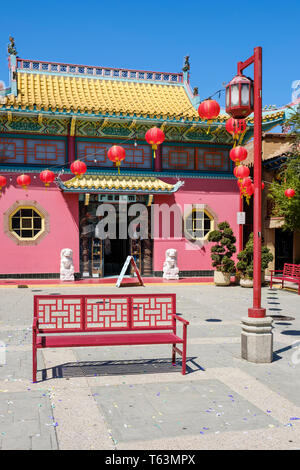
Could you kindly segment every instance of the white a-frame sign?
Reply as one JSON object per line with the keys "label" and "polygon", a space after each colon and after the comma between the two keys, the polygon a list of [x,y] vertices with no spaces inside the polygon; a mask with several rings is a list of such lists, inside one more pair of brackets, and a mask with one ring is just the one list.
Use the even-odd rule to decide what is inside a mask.
{"label": "white a-frame sign", "polygon": [[125,274],[129,265],[130,262],[136,274],[139,281],[140,285],[144,286],[144,284],[138,268],[134,260],[133,256],[127,256],[126,260],[124,264],[120,274],[117,280],[116,287],[120,287],[121,284]]}

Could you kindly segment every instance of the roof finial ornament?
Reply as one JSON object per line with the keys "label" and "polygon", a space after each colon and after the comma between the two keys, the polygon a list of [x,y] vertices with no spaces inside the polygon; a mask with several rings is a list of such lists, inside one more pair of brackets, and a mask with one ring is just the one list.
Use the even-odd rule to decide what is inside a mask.
{"label": "roof finial ornament", "polygon": [[190,69],[189,56],[185,56],[185,59],[183,69],[182,67],[183,72],[188,72]]}
{"label": "roof finial ornament", "polygon": [[9,39],[10,43],[9,43],[7,48],[8,54],[13,55],[17,55],[17,51],[15,47],[15,42],[13,37],[11,36],[9,36]]}
{"label": "roof finial ornament", "polygon": [[199,87],[194,87],[193,92],[193,96],[198,96],[199,93],[198,88]]}

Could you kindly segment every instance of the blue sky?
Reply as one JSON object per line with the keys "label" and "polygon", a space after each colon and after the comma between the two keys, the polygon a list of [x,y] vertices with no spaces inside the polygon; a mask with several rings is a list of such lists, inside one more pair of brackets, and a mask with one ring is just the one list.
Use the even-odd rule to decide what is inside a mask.
{"label": "blue sky", "polygon": [[[263,105],[283,105],[291,102],[292,82],[300,79],[300,41],[299,28],[300,6],[299,0],[222,1],[216,0],[181,1],[177,0],[145,1],[98,0],[72,1],[68,0],[24,1],[17,0],[1,5],[0,54],[0,79],[8,85],[7,58],[8,35],[14,36],[19,57],[61,62],[175,72],[181,72],[184,56],[190,55],[191,69],[191,87],[198,86],[201,100],[210,95],[235,75],[237,61],[245,60],[252,55],[254,46],[263,46]],[[250,67],[246,74],[251,75]],[[225,103],[221,97],[220,104]]]}

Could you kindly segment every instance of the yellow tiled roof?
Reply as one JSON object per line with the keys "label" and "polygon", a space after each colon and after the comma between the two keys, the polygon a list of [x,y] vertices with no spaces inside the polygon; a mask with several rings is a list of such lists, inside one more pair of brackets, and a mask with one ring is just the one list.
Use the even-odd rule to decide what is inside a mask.
{"label": "yellow tiled roof", "polygon": [[6,104],[15,108],[28,109],[34,110],[34,106],[38,109],[58,111],[104,114],[130,115],[168,118],[179,119],[184,118],[188,119],[199,118],[197,111],[193,106],[184,87],[180,85],[174,85],[115,80],[95,79],[84,77],[76,77],[57,75],[17,72],[17,78],[18,96],[8,95]]}
{"label": "yellow tiled roof", "polygon": [[68,181],[64,181],[62,185],[68,189],[96,190],[101,191],[110,190],[127,191],[125,190],[144,192],[175,192],[180,186],[179,184],[173,185],[165,182],[155,177],[151,177],[119,176],[92,175],[88,174],[89,175],[82,175],[78,177],[74,177]]}

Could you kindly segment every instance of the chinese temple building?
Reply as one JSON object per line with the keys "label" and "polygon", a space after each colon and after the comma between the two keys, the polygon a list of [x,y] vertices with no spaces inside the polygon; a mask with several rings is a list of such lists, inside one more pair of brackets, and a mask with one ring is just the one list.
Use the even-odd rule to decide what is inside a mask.
{"label": "chinese temple building", "polygon": [[[79,65],[22,59],[18,57],[13,41],[10,42],[8,59],[10,80],[9,87],[0,89],[0,174],[6,177],[7,183],[2,189],[0,201],[2,217],[0,235],[1,255],[0,278],[43,278],[59,277],[61,249],[72,249],[76,277],[100,277],[118,275],[128,255],[134,255],[143,276],[161,276],[167,248],[177,249],[180,276],[209,276],[213,274],[207,235],[219,222],[228,220],[238,240],[237,213],[240,209],[240,195],[229,154],[234,141],[224,127],[228,116],[223,110],[212,123],[201,120],[197,111],[200,101],[197,89],[191,90],[188,59],[181,73],[161,72]],[[130,206],[139,202],[147,208],[146,216],[154,227],[155,236],[132,239],[118,236],[114,239],[101,240],[96,236],[95,227],[98,221],[99,207],[106,202],[116,206],[118,230],[124,207],[128,213],[127,225],[130,221]],[[163,216],[152,207],[171,207],[175,204],[182,209],[183,232],[179,237],[176,230],[176,215],[171,217],[170,233],[166,237],[163,228]],[[267,131],[285,121],[287,108],[267,110],[263,112],[263,130]],[[145,139],[145,134],[152,127],[159,127],[165,134],[165,141],[154,151]],[[127,153],[119,171],[106,154],[113,145],[121,145]],[[84,161],[88,171],[79,177],[71,173],[70,166],[76,160]],[[41,180],[40,173],[46,169],[54,171],[56,179],[47,188]],[[249,116],[243,142],[249,141],[253,135],[253,116]],[[17,177],[22,174],[30,175],[30,184],[17,184]]]}

